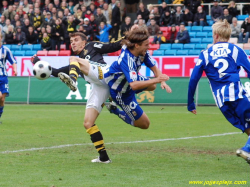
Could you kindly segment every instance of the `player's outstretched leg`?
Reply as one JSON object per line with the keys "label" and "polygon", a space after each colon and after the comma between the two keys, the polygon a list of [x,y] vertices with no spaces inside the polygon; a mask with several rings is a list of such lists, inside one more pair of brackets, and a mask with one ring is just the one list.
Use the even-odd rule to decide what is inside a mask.
{"label": "player's outstretched leg", "polygon": [[70,60],[69,71],[69,75],[66,75],[68,74],[62,72],[58,73],[59,78],[73,91],[76,91],[77,89],[76,82],[79,75],[81,71],[80,70],[80,66],[77,60],[77,57],[70,57],[69,62]]}
{"label": "player's outstretched leg", "polygon": [[59,78],[73,91],[76,91],[77,89],[76,82],[80,73],[82,72],[84,75],[88,75],[89,71],[89,66],[90,68],[89,61],[85,59],[81,59],[77,57],[72,56],[69,60],[70,60],[69,71],[69,76],[65,73],[59,72],[61,73],[58,73]]}
{"label": "player's outstretched leg", "polygon": [[106,107],[110,112],[111,113],[112,113],[116,115],[121,119],[128,124],[129,124],[133,126],[134,126],[134,123],[132,119],[131,121],[131,119],[124,111],[119,109],[116,105],[114,101],[110,102],[110,103],[106,105]]}
{"label": "player's outstretched leg", "polygon": [[70,89],[70,91],[71,89],[74,93],[77,89],[76,83],[72,80],[74,79],[71,79],[71,77],[65,73],[61,72],[57,74],[59,75],[58,76],[62,82],[66,84]]}
{"label": "player's outstretched leg", "polygon": [[123,120],[125,122],[135,127],[137,127],[143,129],[148,129],[150,124],[149,118],[147,116],[143,111],[139,105],[136,99],[134,92],[124,95],[123,93],[117,92],[111,89],[110,92],[110,94],[114,102],[121,107],[122,110],[118,109],[114,103],[112,102],[107,106],[108,110],[112,113],[113,113]]}

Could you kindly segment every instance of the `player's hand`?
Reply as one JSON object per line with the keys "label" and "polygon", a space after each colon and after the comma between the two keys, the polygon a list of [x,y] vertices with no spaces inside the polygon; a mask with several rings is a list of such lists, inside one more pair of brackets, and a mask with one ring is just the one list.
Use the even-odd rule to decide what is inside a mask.
{"label": "player's hand", "polygon": [[15,67],[13,70],[14,76],[17,76],[17,69]]}
{"label": "player's hand", "polygon": [[197,111],[195,110],[193,110],[190,112],[196,115],[197,113]]}
{"label": "player's hand", "polygon": [[166,75],[166,74],[162,74],[160,75],[155,79],[158,79],[158,83],[164,82],[169,80],[169,76]]}
{"label": "player's hand", "polygon": [[161,82],[161,88],[166,90],[168,93],[172,93],[172,89],[168,86],[170,85],[168,85],[164,82]]}
{"label": "player's hand", "polygon": [[31,58],[31,62],[34,64],[39,61],[41,60],[37,57],[36,53],[35,56],[34,54]]}

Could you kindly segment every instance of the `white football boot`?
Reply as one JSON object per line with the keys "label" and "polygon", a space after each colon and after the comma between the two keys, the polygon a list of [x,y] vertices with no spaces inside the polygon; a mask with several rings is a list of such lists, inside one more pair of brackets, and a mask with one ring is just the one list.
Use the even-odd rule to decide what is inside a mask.
{"label": "white football boot", "polygon": [[112,101],[106,105],[106,107],[110,112],[111,113],[115,113],[113,111],[117,109],[117,106],[115,102],[113,101]]}
{"label": "white football boot", "polygon": [[93,163],[103,163],[107,164],[113,162],[111,160],[103,161],[102,162],[98,156],[97,158],[90,161]]}
{"label": "white football boot", "polygon": [[246,160],[249,165],[250,163],[250,153],[247,152],[241,149],[239,149],[236,151],[236,155],[240,157],[241,157]]}
{"label": "white football boot", "polygon": [[58,75],[62,82],[64,82],[70,89],[70,91],[71,89],[74,93],[77,89],[76,83],[70,78],[70,76],[62,72],[58,73]]}

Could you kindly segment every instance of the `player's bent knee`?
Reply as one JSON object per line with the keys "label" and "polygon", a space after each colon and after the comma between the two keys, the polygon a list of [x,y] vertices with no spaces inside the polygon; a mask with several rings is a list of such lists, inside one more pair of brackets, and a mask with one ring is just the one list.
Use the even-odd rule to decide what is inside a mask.
{"label": "player's bent knee", "polygon": [[150,124],[149,120],[148,122],[143,123],[141,127],[141,129],[148,129]]}
{"label": "player's bent knee", "polygon": [[134,126],[142,129],[148,129],[150,124],[150,122],[149,118],[145,115],[146,116],[143,115],[142,117],[134,122]]}
{"label": "player's bent knee", "polygon": [[85,129],[87,129],[91,128],[94,124],[90,123],[88,120],[84,120],[83,126],[84,124]]}

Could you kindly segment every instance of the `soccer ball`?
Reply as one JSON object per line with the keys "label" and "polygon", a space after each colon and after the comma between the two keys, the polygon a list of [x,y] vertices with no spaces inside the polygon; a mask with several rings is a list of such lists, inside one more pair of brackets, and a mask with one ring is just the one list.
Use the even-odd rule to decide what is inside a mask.
{"label": "soccer ball", "polygon": [[52,72],[52,69],[49,63],[45,61],[38,61],[33,67],[33,73],[36,78],[41,80],[45,80],[45,79],[49,78]]}

